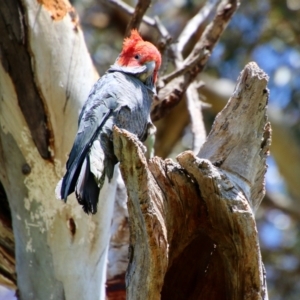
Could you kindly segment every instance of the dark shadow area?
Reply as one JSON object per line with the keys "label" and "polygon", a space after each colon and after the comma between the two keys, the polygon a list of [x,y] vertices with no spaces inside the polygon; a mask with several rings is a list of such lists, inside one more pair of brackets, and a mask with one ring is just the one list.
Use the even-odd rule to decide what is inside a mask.
{"label": "dark shadow area", "polygon": [[161,295],[161,300],[169,300],[167,299],[178,300],[207,299],[208,294],[210,300],[218,299],[219,300],[226,299],[226,292],[225,279],[222,261],[216,249],[216,246],[210,238],[203,233],[201,233],[187,246],[180,256],[175,259],[172,265],[167,272]]}

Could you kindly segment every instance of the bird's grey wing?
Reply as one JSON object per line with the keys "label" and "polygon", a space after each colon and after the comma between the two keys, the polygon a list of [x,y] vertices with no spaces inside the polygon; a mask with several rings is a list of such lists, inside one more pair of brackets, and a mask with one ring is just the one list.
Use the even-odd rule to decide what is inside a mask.
{"label": "bird's grey wing", "polygon": [[77,179],[80,173],[81,166],[96,136],[97,136],[103,125],[112,114],[115,107],[115,103],[114,99],[109,98],[105,98],[105,95],[99,99],[93,99],[89,97],[83,110],[80,116],[79,124],[79,128],[72,148],[66,165],[67,171],[63,179],[61,189],[61,198],[66,200],[67,196],[73,192],[76,184]]}

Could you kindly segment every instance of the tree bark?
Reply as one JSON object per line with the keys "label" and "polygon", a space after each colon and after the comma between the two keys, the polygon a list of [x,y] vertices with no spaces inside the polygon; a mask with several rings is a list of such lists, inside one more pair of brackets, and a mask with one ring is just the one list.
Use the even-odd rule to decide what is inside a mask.
{"label": "tree bark", "polygon": [[[273,204],[280,209],[295,216],[300,216],[300,211],[298,203],[300,198],[300,192],[298,180],[300,177],[300,144],[296,136],[295,131],[286,119],[281,111],[269,108],[268,113],[268,117],[272,125],[272,144],[271,151],[280,172],[283,177],[291,198],[288,196],[270,194]],[[199,91],[205,96],[206,100],[211,106],[212,111],[216,114],[223,109],[226,104],[228,98],[234,88],[234,84],[231,80],[223,79],[215,79],[205,75],[200,76],[206,84]],[[289,155],[286,155],[286,150],[289,149]],[[218,91],[214,88],[218,86]],[[293,164],[293,168],[289,167]]]}
{"label": "tree bark", "polygon": [[[72,195],[66,205],[55,199],[55,186],[62,175],[65,162],[75,136],[78,113],[93,84],[98,77],[88,53],[75,11],[66,1],[52,1],[12,0],[1,3],[0,9],[0,47],[1,51],[0,78],[0,166],[0,179],[10,206],[14,234],[17,283],[13,271],[11,277],[2,268],[0,272],[5,278],[0,282],[11,287],[16,283],[20,299],[105,299],[105,291],[107,251],[110,234],[110,226],[115,195],[117,171],[111,184],[102,191],[98,214],[94,216],[86,216]],[[14,263],[11,250],[12,245],[11,236],[1,229],[1,255],[6,250],[4,260],[9,260],[5,268],[10,271]],[[1,224],[5,220],[1,216]]]}
{"label": "tree bark", "polygon": [[255,63],[249,63],[241,74],[234,92],[223,111],[217,117],[211,131],[197,158],[191,151],[184,152],[177,157],[178,164],[170,159],[164,160],[157,157],[147,161],[139,143],[134,136],[123,130],[114,128],[114,142],[115,152],[120,162],[120,168],[127,187],[130,230],[130,249],[129,264],[126,276],[127,292],[127,299],[205,299],[268,299],[264,268],[262,263],[254,213],[265,193],[264,176],[266,169],[266,158],[268,154],[271,138],[271,129],[267,119],[266,112],[268,99],[267,76]]}

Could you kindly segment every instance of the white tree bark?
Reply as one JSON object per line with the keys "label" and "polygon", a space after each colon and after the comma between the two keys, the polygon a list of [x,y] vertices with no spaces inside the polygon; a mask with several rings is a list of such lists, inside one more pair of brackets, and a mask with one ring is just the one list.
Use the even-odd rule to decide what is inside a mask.
{"label": "white tree bark", "polygon": [[77,116],[97,76],[85,44],[75,11],[66,1],[58,1],[56,7],[51,1],[13,0],[0,5],[1,36],[0,92],[1,96],[0,107],[0,179],[3,185],[11,208],[15,241],[17,281],[20,299],[104,299],[106,274],[107,251],[116,185],[117,171],[111,183],[102,190],[97,215],[89,216],[84,213],[73,196],[69,197],[67,204],[55,199],[55,186],[62,175],[67,157],[76,132]]}

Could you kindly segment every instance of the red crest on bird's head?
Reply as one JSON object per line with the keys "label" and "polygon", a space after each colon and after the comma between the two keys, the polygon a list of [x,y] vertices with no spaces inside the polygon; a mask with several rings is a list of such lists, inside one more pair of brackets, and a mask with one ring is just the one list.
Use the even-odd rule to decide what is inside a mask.
{"label": "red crest on bird's head", "polygon": [[151,43],[147,41],[144,41],[136,29],[132,29],[129,37],[124,39],[122,51],[117,59],[117,63],[122,66],[140,66],[150,61],[155,61],[155,68],[153,73],[154,77],[154,83],[157,78],[157,73],[159,68],[161,64],[161,57],[160,53],[156,47]]}
{"label": "red crest on bird's head", "polygon": [[133,29],[132,28],[130,37],[124,39],[123,46],[123,50],[121,51],[127,51],[134,50],[135,45],[139,42],[144,42],[138,31],[135,29]]}

